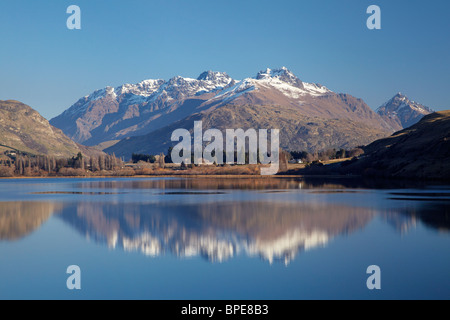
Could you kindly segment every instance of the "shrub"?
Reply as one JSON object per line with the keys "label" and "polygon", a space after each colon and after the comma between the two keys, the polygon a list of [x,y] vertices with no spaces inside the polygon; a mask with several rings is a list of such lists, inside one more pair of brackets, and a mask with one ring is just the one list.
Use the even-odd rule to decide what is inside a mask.
{"label": "shrub", "polygon": [[135,176],[136,174],[136,172],[132,169],[122,169],[120,170],[116,170],[112,172],[112,175],[115,176]]}
{"label": "shrub", "polygon": [[86,176],[87,174],[85,170],[78,168],[79,169],[69,168],[61,168],[58,173],[59,175],[66,176]]}
{"label": "shrub", "polygon": [[154,174],[154,170],[153,170],[149,168],[142,168],[135,171],[136,176],[137,175],[150,175]]}
{"label": "shrub", "polygon": [[14,172],[13,168],[6,166],[0,166],[0,177],[12,177],[14,176]]}

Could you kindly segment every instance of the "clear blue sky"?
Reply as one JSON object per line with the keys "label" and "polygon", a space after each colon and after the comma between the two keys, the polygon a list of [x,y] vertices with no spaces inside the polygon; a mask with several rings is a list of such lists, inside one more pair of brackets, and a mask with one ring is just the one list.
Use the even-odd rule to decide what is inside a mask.
{"label": "clear blue sky", "polygon": [[[450,81],[450,0],[419,1],[409,0],[331,0],[313,1],[291,0],[131,0],[125,1],[107,0],[28,0],[0,0],[0,100],[15,99],[27,103],[49,119],[64,111],[81,97],[108,85],[116,86],[152,78],[168,79],[176,75],[195,78],[204,70],[224,71],[237,80],[252,76],[264,68],[286,66],[304,81],[321,83],[334,91],[349,93],[366,101],[372,108],[376,108],[400,90],[412,99],[438,110],[450,109],[449,89]],[[82,30],[71,31],[66,28],[66,8],[73,3],[81,7],[82,14]],[[380,5],[382,12],[382,30],[368,30],[366,8],[372,4]]]}

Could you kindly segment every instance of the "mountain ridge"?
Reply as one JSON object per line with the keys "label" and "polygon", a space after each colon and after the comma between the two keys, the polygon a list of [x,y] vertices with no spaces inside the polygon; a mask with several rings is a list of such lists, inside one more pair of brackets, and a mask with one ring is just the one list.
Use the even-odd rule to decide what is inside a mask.
{"label": "mountain ridge", "polygon": [[326,119],[349,119],[357,122],[362,121],[380,131],[390,133],[395,131],[361,100],[357,101],[345,94],[338,94],[319,84],[304,82],[283,66],[278,69],[266,69],[257,73],[255,77],[238,80],[233,79],[224,72],[206,71],[202,73],[195,79],[176,76],[167,81],[163,80],[146,80],[134,85],[126,84],[115,88],[109,87],[95,91],[91,94],[80,99],[67,110],[57,117],[53,118],[50,122],[76,141],[91,145],[96,145],[103,142],[148,134],[197,113],[205,112],[227,105],[277,105],[281,108],[297,108],[296,113],[311,117],[318,117]]}
{"label": "mountain ridge", "polygon": [[[142,81],[136,84],[125,84],[115,88],[107,87],[98,90],[80,99],[68,109],[58,116],[49,121],[54,125],[64,130],[69,137],[78,142],[93,145],[110,140],[116,140],[128,135],[127,127],[133,127],[134,132],[146,127],[149,122],[154,122],[157,118],[171,113],[181,106],[187,106],[188,110],[201,104],[207,97],[197,99],[193,98],[213,92],[219,88],[224,88],[234,81],[225,73],[208,71],[203,73],[196,79],[175,76],[167,81],[159,79],[155,80],[151,79]],[[116,137],[107,133],[114,127],[117,131]],[[182,111],[180,116],[174,115],[177,120],[189,114]],[[106,125],[102,124],[105,117],[109,121]],[[99,136],[108,136],[105,140],[98,139]],[[135,121],[130,121],[137,118],[145,118]],[[125,122],[124,126],[121,122]]]}

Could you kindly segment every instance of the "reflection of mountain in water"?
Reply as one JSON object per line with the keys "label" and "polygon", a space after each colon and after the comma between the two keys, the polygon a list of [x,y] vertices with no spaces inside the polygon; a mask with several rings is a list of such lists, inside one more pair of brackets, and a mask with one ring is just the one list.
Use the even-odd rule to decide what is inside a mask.
{"label": "reflection of mountain in water", "polygon": [[57,203],[37,202],[0,202],[0,240],[16,240],[26,236],[38,228],[56,211],[61,209],[62,205]]}
{"label": "reflection of mountain in water", "polygon": [[[300,252],[325,245],[336,236],[350,233],[365,226],[376,213],[374,208],[361,208],[326,202],[284,202],[274,200],[277,190],[310,189],[298,192],[303,194],[324,193],[354,193],[356,198],[360,193],[352,188],[360,188],[348,179],[306,181],[302,179],[255,178],[235,179],[168,179],[103,181],[81,182],[74,189],[81,189],[85,195],[91,195],[85,189],[115,189],[129,193],[134,191],[129,189],[150,189],[157,193],[159,197],[149,197],[152,201],[157,200],[162,203],[121,203],[110,199],[100,203],[88,202],[62,203],[38,202],[0,202],[0,240],[12,240],[22,238],[36,229],[55,212],[61,212],[58,216],[87,237],[113,248],[121,248],[127,251],[137,251],[150,256],[173,254],[180,257],[201,256],[211,261],[224,261],[240,254],[259,257],[270,262],[278,260],[288,263]],[[428,227],[442,231],[450,231],[450,205],[448,188],[441,188],[423,192],[419,190],[386,193],[387,201],[402,201],[390,208],[381,203],[377,213],[400,232],[405,232],[419,221]],[[258,193],[274,192],[268,201],[209,202],[197,203],[195,193],[221,189],[256,189]],[[173,188],[173,193],[193,193],[193,202],[171,202],[176,198],[164,196],[171,193]],[[290,192],[291,196],[295,199],[295,192]],[[371,193],[370,189],[363,192]]]}
{"label": "reflection of mountain in water", "polygon": [[385,212],[385,217],[387,222],[396,228],[396,230],[402,233],[408,232],[411,228],[416,226],[417,222],[419,221],[429,228],[435,229],[441,232],[450,232],[450,203],[448,201],[438,202],[422,201],[417,207],[394,211],[392,212]]}
{"label": "reflection of mountain in water", "polygon": [[184,257],[201,255],[211,261],[224,261],[241,253],[253,256],[259,256],[267,261],[281,260],[287,263],[299,252],[326,245],[330,239],[337,235],[349,233],[367,224],[375,213],[369,209],[313,203],[240,202],[227,202],[223,203],[191,204],[142,204],[82,203],[66,207],[60,216],[87,236],[114,248],[120,247],[127,251],[139,251],[151,257],[169,253]]}
{"label": "reflection of mountain in water", "polygon": [[427,226],[431,228],[436,229],[443,232],[450,232],[450,203],[448,202],[443,203],[429,203],[423,204],[421,209],[411,213],[405,213],[410,215],[414,218],[418,218]]}

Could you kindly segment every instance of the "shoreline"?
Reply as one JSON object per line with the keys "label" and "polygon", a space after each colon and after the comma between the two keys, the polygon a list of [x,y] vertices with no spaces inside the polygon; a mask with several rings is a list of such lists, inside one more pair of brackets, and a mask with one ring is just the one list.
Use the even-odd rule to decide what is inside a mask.
{"label": "shoreline", "polygon": [[298,177],[304,177],[297,175],[283,175],[285,176],[275,175],[268,176],[260,175],[138,175],[134,176],[41,176],[43,177],[34,176],[24,177],[26,176],[12,177],[0,177],[0,181],[2,180],[39,179],[98,179],[106,179],[111,178],[124,179],[137,178],[135,179],[146,178],[203,178],[212,179],[223,178],[227,179],[234,178],[264,179],[268,178],[272,178],[291,177],[289,178]]}
{"label": "shoreline", "polygon": [[31,176],[27,177],[23,176],[13,177],[0,177],[0,181],[34,179],[83,179],[87,180],[96,179],[145,179],[168,178],[191,179],[257,179],[261,180],[270,179],[306,179],[367,179],[377,181],[407,182],[418,183],[420,182],[425,183],[434,183],[432,182],[450,184],[450,181],[445,179],[422,179],[411,177],[412,178],[400,177],[395,178],[393,177],[374,177],[358,175],[291,175],[242,175],[206,175],[194,174],[192,175],[146,175],[124,176],[40,176]]}
{"label": "shoreline", "polygon": [[3,180],[10,180],[33,179],[115,179],[113,178],[122,179],[130,179],[159,178],[190,178],[221,179],[262,179],[285,178],[330,178],[344,178],[348,179],[355,178],[361,178],[361,176],[351,176],[329,175],[138,175],[134,176],[40,176],[33,176],[25,177],[27,176],[9,177],[0,177],[0,181]]}

